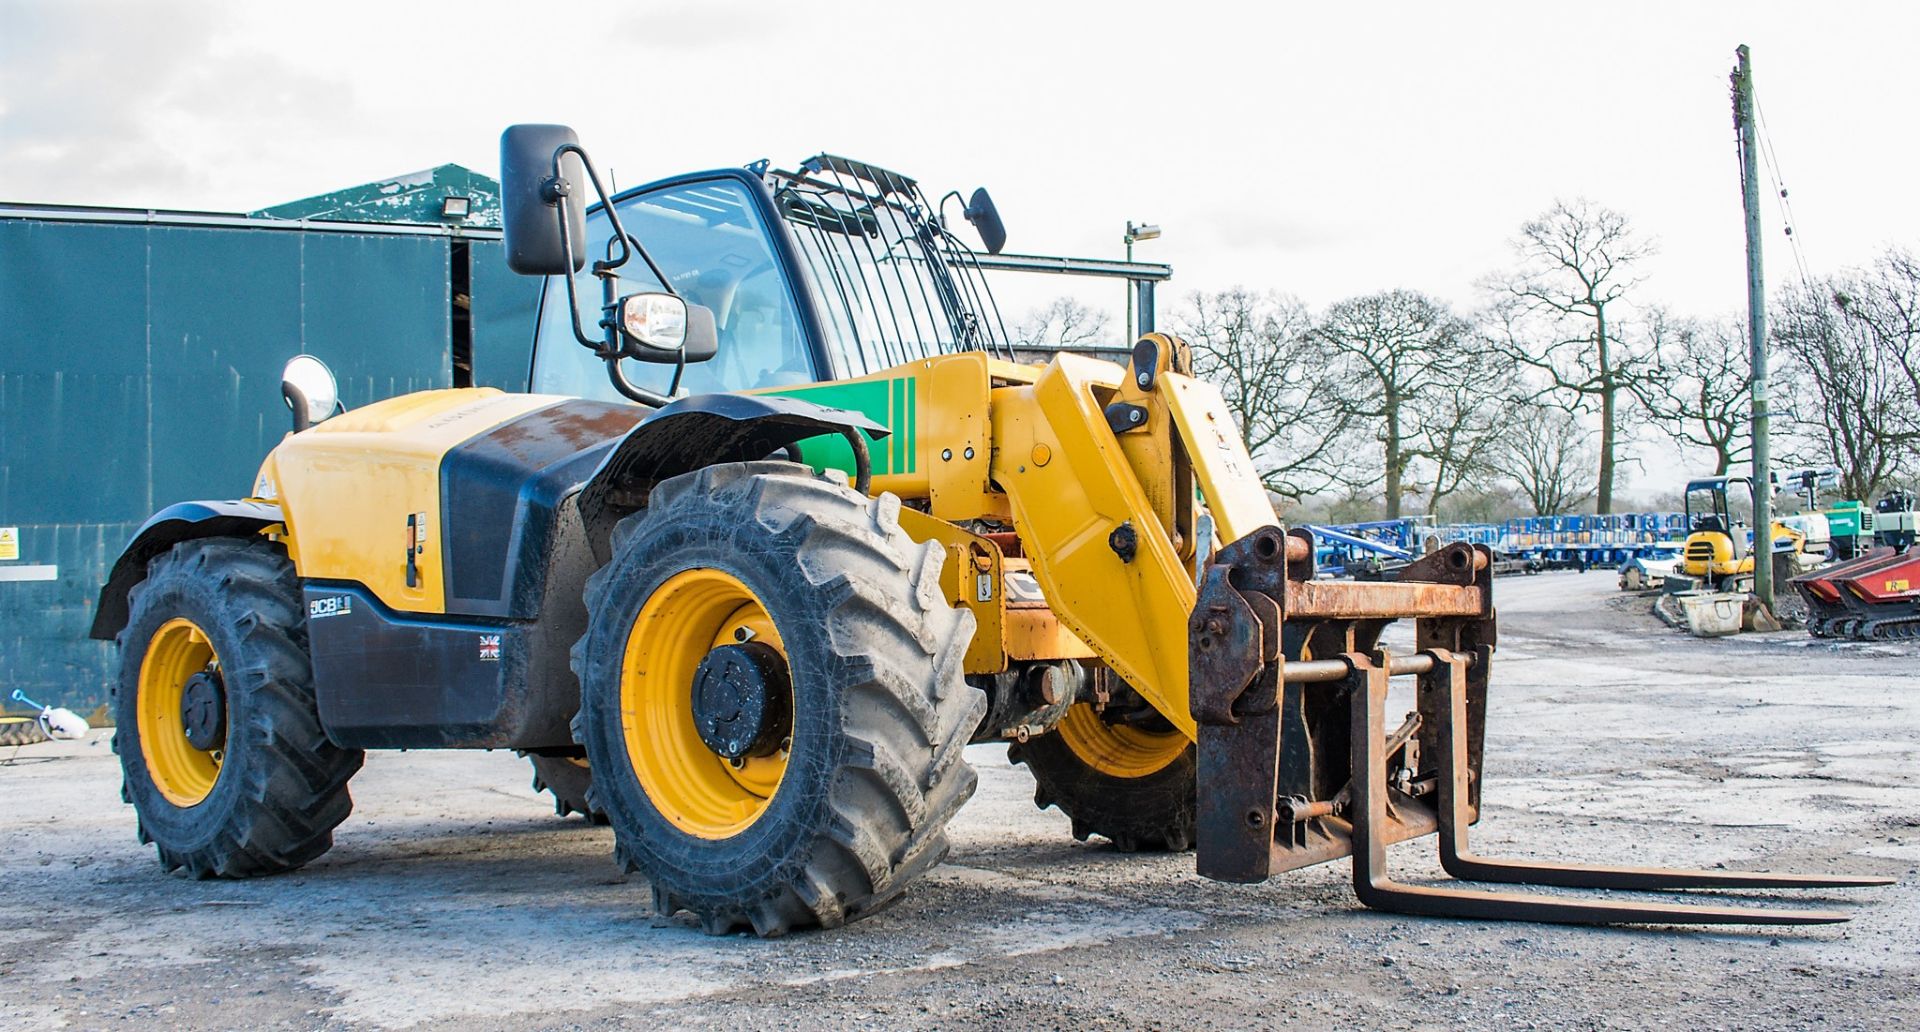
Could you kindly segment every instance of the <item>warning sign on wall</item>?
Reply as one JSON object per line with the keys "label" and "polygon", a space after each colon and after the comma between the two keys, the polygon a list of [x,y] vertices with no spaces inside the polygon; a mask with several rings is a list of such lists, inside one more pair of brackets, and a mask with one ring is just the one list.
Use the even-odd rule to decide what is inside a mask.
{"label": "warning sign on wall", "polygon": [[0,560],[17,560],[19,556],[19,536],[17,527],[0,527]]}

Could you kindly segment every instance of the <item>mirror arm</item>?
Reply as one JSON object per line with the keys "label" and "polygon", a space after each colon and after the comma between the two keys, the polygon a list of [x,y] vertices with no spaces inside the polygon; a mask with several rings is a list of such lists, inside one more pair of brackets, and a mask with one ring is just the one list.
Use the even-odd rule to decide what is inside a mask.
{"label": "mirror arm", "polygon": [[292,411],[293,432],[297,433],[307,430],[313,425],[309,417],[309,402],[302,390],[284,379],[281,384],[283,397]]}
{"label": "mirror arm", "polygon": [[[565,181],[561,173],[561,162],[564,156],[571,154],[579,158],[597,197],[609,217],[614,236],[621,244],[621,256],[607,263],[610,269],[616,269],[630,260],[635,248],[615,212],[609,196],[598,177],[596,169],[586,151],[576,143],[567,143],[556,149],[553,156],[552,173],[549,189]],[[563,242],[567,235],[563,232]]]}
{"label": "mirror arm", "polygon": [[668,404],[672,399],[632,383],[620,366],[621,356],[602,356],[606,363],[610,381],[618,393],[632,401],[657,408]]}
{"label": "mirror arm", "polygon": [[[574,274],[566,273],[564,277],[572,330],[577,342],[604,358],[608,349],[612,348],[617,356],[618,348],[609,340],[596,341],[585,334],[580,318]],[[568,269],[576,268],[572,237],[566,227],[567,216],[564,204],[557,207],[564,263]],[[603,275],[602,263],[596,261],[594,273],[610,286],[612,282]],[[604,333],[611,333],[604,314],[601,325]]]}
{"label": "mirror arm", "polygon": [[687,365],[687,357],[684,345],[679,351],[674,373],[667,392],[668,397],[678,396]]}
{"label": "mirror arm", "polygon": [[936,221],[943,235],[950,235],[947,229],[947,221],[944,214],[945,206],[949,199],[958,199],[962,201],[964,212],[965,202],[958,190],[950,190],[941,197],[936,206]]}
{"label": "mirror arm", "polygon": [[[623,356],[636,355],[637,345],[622,341],[618,321],[618,270],[637,253],[667,294],[680,296],[642,245],[628,234],[585,149],[571,142],[554,150],[552,174],[545,189],[561,199],[568,188],[560,170],[563,157],[570,153],[578,157],[610,223],[612,238],[620,243],[620,255],[592,262],[591,272],[602,284],[602,314],[598,324],[602,334],[598,341],[587,335],[581,321],[574,274],[565,274],[570,320],[574,338],[606,363],[610,381],[620,395],[638,403],[658,407],[671,402],[671,398],[633,384],[619,364]],[[557,203],[556,208],[565,265],[568,269],[576,268],[574,242],[568,229],[565,203]],[[677,391],[686,362],[683,353],[670,390]]]}
{"label": "mirror arm", "polygon": [[[679,296],[660,268],[643,245],[626,231],[610,196],[599,179],[596,168],[585,150],[577,144],[565,144],[556,150],[553,160],[553,179],[560,182],[560,164],[563,156],[570,153],[578,157],[609,220],[612,232],[608,244],[618,241],[621,252],[619,257],[595,263],[596,275],[603,266],[608,271],[617,270],[637,254],[666,293]],[[566,236],[563,223],[563,243]]]}

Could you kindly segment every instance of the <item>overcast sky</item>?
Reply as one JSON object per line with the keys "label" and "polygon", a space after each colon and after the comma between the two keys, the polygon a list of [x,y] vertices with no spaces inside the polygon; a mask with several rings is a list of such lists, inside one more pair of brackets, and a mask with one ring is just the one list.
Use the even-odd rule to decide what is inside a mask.
{"label": "overcast sky", "polygon": [[[1011,233],[1010,251],[1116,256],[1127,219],[1159,223],[1166,234],[1135,253],[1176,267],[1172,295],[1239,284],[1291,292],[1316,307],[1349,295],[1404,285],[1473,307],[1476,278],[1506,263],[1516,226],[1561,196],[1583,195],[1625,212],[1661,249],[1646,269],[1645,297],[1694,314],[1728,313],[1743,306],[1742,231],[1727,82],[1736,43],[1753,47],[1761,107],[1798,217],[1795,231],[1815,272],[1863,262],[1888,243],[1920,243],[1911,64],[1920,4],[1271,4],[1153,3],[758,4],[733,0],[614,3],[98,3],[75,0],[0,0],[0,200],[242,211],[452,161],[495,175],[499,129],[515,120],[568,122],[621,184],[766,157],[786,166],[826,149],[918,176],[932,189],[989,185]],[[1778,278],[1793,269],[1775,209],[1768,207],[1769,267]],[[1016,310],[1059,291],[1051,280],[1002,289]]]}

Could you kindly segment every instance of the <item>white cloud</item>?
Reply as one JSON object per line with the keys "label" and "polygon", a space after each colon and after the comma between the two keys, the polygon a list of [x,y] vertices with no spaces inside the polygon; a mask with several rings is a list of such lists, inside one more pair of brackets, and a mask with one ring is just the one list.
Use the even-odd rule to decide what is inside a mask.
{"label": "white cloud", "polygon": [[[1702,315],[1743,305],[1742,238],[1726,83],[1735,43],[1753,44],[1763,110],[1801,221],[1794,230],[1816,272],[1866,260],[1885,243],[1920,239],[1920,198],[1908,184],[1917,146],[1898,124],[1912,90],[1906,69],[1920,7],[1878,4],[1838,18],[1816,5],[1756,2],[1565,7],[1533,3],[1322,5],[1222,3],[1064,5],[998,0],[963,5],[810,6],[745,0],[414,5],[358,0],[323,5],[0,0],[0,197],[18,200],[246,210],[450,161],[492,172],[498,131],[511,121],[568,121],[623,184],[766,156],[786,164],[823,149],[863,157],[945,187],[991,186],[1019,251],[1117,256],[1127,219],[1161,223],[1167,233],[1136,252],[1177,269],[1162,309],[1188,291],[1242,284],[1291,292],[1318,306],[1350,294],[1407,285],[1472,305],[1476,277],[1509,260],[1505,241],[1556,196],[1586,195],[1625,212],[1664,249],[1648,266],[1647,298]],[[1794,267],[1771,208],[1769,265],[1777,281]],[[1075,294],[1118,310],[1121,290],[1089,285]],[[1009,294],[1041,299],[1067,286],[1050,280]]]}

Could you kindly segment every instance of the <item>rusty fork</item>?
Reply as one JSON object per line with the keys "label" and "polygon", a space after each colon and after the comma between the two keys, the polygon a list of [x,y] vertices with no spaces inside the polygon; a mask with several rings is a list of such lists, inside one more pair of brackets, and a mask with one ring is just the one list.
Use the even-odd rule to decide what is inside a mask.
{"label": "rusty fork", "polygon": [[[1266,526],[1222,548],[1206,570],[1190,621],[1190,707],[1198,732],[1197,868],[1204,877],[1243,883],[1261,882],[1279,872],[1350,857],[1357,896],[1371,908],[1418,915],[1583,924],[1819,924],[1848,920],[1845,912],[1541,895],[1398,883],[1387,871],[1387,845],[1436,833],[1442,867],[1457,880],[1609,890],[1836,888],[1892,884],[1885,878],[1584,865],[1483,857],[1471,852],[1467,829],[1479,818],[1484,729],[1496,631],[1491,555],[1483,548],[1451,544],[1405,567],[1396,584],[1316,580],[1310,533]],[[1389,735],[1384,711],[1391,676],[1418,677],[1418,711]],[[1377,647],[1381,627],[1412,618],[1420,652],[1395,656]]]}
{"label": "rusty fork", "polygon": [[1387,751],[1384,724],[1389,674],[1400,669],[1421,676],[1421,691],[1441,693],[1431,711],[1437,717],[1439,851],[1444,869],[1458,879],[1596,889],[1665,890],[1688,888],[1835,888],[1891,884],[1891,879],[1844,875],[1830,876],[1563,864],[1478,857],[1469,850],[1466,830],[1471,822],[1466,738],[1467,676],[1472,660],[1489,661],[1484,649],[1478,657],[1435,649],[1397,662],[1384,652],[1345,655],[1352,709],[1353,881],[1360,900],[1373,909],[1427,916],[1581,924],[1675,923],[1692,924],[1807,925],[1848,921],[1844,912],[1572,898],[1409,885],[1393,881],[1387,871],[1385,838],[1375,831],[1387,824]]}

